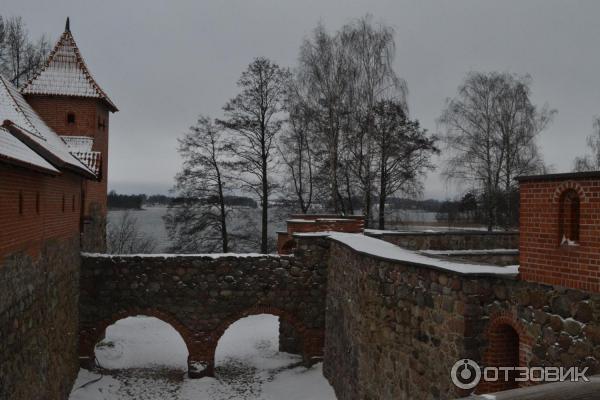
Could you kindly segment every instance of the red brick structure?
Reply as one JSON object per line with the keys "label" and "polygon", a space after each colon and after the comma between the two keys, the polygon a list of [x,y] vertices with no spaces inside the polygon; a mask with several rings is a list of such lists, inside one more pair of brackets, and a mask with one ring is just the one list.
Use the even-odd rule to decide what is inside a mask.
{"label": "red brick structure", "polygon": [[82,242],[89,243],[88,249],[102,250],[105,242],[105,228],[103,221],[106,199],[106,156],[108,141],[108,112],[117,110],[94,82],[80,56],[67,25],[66,29],[42,71],[20,91],[0,75],[0,227],[0,389],[0,399],[67,399],[78,372],[79,279]]}
{"label": "red brick structure", "polygon": [[594,292],[600,292],[600,172],[586,172],[533,176],[520,178],[520,197],[521,201],[520,216],[520,275],[523,280],[560,286]]}
{"label": "red brick structure", "polygon": [[283,232],[277,232],[278,236],[277,246],[278,254],[291,254],[295,245],[293,237],[293,233],[322,232],[333,231],[337,232],[358,233],[362,233],[364,229],[364,216],[342,216],[334,214],[292,214],[290,219],[286,221],[287,226],[287,230]]}
{"label": "red brick structure", "polygon": [[67,26],[51,53],[44,67],[30,80],[25,84],[21,91],[27,101],[49,127],[61,136],[73,154],[87,164],[97,176],[96,180],[84,182],[82,189],[82,200],[84,215],[84,234],[82,238],[83,249],[90,251],[105,251],[105,225],[107,209],[107,187],[109,124],[109,113],[119,111],[114,104],[93,78],[83,59],[72,34],[67,19]]}

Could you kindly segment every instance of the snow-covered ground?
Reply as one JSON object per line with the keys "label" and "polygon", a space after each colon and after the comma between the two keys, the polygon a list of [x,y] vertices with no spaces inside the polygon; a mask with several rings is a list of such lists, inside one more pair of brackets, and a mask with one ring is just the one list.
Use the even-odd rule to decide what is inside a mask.
{"label": "snow-covered ground", "polygon": [[216,354],[216,378],[189,379],[184,372],[188,353],[181,336],[169,325],[153,317],[134,317],[121,320],[107,329],[105,340],[96,347],[96,356],[100,365],[108,369],[103,375],[82,369],[71,393],[70,400],[223,400],[227,399],[256,400],[336,400],[333,390],[322,374],[322,365],[318,364],[308,369],[299,365],[299,356],[278,352],[278,318],[270,315],[258,315],[242,319],[231,325],[219,342]]}

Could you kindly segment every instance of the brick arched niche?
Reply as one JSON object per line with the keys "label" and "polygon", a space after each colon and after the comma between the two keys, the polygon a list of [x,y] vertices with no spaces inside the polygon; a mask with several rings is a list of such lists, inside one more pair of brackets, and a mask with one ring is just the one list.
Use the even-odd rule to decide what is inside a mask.
{"label": "brick arched niche", "polygon": [[130,317],[141,316],[154,317],[172,326],[179,334],[183,340],[188,350],[188,372],[193,370],[193,356],[196,348],[193,334],[181,323],[173,316],[170,313],[155,309],[135,309],[124,310],[117,313],[106,319],[101,321],[94,327],[90,329],[80,331],[79,355],[83,367],[92,367],[95,363],[95,345],[105,338],[106,329],[118,321]]}
{"label": "brick arched niche", "polygon": [[204,370],[197,375],[200,376],[214,376],[215,356],[216,350],[220,339],[228,328],[235,322],[243,318],[255,315],[266,314],[277,316],[281,324],[285,324],[290,327],[295,331],[295,336],[298,340],[297,345],[305,363],[310,364],[317,357],[322,356],[322,348],[323,334],[307,328],[301,321],[289,312],[275,307],[267,306],[256,306],[239,313],[230,316],[222,321],[218,327],[211,333],[202,350],[196,353],[196,358],[203,364]]}
{"label": "brick arched niche", "polygon": [[558,209],[558,229],[559,235],[558,240],[560,245],[566,245],[579,243],[580,237],[580,228],[581,206],[588,201],[585,191],[577,182],[571,181],[566,181],[559,184],[554,191],[552,201]]}
{"label": "brick arched niche", "polygon": [[[484,367],[526,367],[531,354],[531,349],[532,341],[520,323],[510,315],[504,314],[493,316],[487,327],[484,334],[487,343],[482,361]],[[505,390],[513,389],[528,383],[515,381],[516,372],[510,372],[508,381],[504,380],[503,374],[500,374],[501,378],[494,382],[488,382],[482,381],[477,388],[477,393],[492,393]]]}
{"label": "brick arched niche", "polygon": [[578,243],[580,239],[580,195],[575,189],[566,189],[561,195],[559,199],[559,239],[561,245],[566,245]]}

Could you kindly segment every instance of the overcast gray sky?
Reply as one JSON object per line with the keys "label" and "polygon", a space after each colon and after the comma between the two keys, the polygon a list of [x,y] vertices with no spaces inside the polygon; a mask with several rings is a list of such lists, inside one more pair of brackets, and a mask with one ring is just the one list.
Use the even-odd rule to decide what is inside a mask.
{"label": "overcast gray sky", "polygon": [[[374,0],[357,1],[325,0],[244,0],[186,1],[130,0],[110,1],[54,0],[50,1],[2,0],[1,14],[8,16],[19,15],[24,18],[33,37],[47,32],[54,42],[63,31],[65,18],[71,16],[71,29],[92,73],[121,111],[111,116],[109,186],[121,192],[166,192],[180,164],[176,149],[176,138],[184,134],[199,113],[220,116],[221,106],[236,93],[235,80],[255,56],[266,56],[285,66],[294,67],[302,39],[321,21],[332,31],[351,19],[371,12],[375,20],[390,24],[396,31],[397,54],[395,64],[397,71],[408,83],[411,116],[420,120],[423,126],[433,132],[437,131],[436,122],[446,98],[454,95],[466,72],[498,70],[533,75],[533,100],[540,105],[546,102],[559,111],[552,125],[542,134],[540,142],[545,160],[559,172],[572,170],[573,158],[585,152],[585,137],[591,133],[593,115],[600,115],[600,22],[600,1],[508,0],[485,1],[481,0],[426,1]],[[425,197],[445,198],[457,192],[434,173],[427,178]]]}

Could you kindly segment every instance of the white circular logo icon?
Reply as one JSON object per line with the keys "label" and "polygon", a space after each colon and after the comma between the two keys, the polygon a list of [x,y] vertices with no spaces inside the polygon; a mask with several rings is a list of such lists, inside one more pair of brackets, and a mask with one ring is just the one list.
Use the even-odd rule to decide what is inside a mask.
{"label": "white circular logo icon", "polygon": [[479,366],[475,361],[468,359],[463,359],[456,362],[451,369],[451,378],[454,385],[461,389],[471,389],[477,386],[481,379],[481,370]]}

